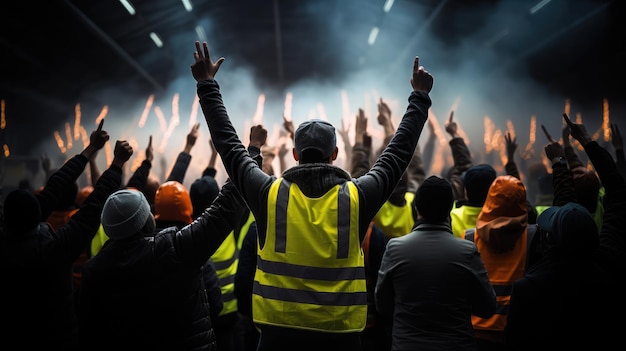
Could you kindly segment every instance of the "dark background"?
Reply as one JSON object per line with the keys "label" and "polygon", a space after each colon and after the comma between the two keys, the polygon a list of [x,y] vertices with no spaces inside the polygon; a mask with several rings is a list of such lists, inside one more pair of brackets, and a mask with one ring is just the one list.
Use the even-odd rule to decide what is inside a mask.
{"label": "dark background", "polygon": [[[611,122],[626,122],[624,81],[625,77],[624,2],[601,0],[552,0],[533,15],[528,10],[540,1],[494,0],[396,0],[388,13],[383,12],[384,0],[328,0],[306,1],[270,0],[229,0],[193,1],[193,11],[187,12],[179,0],[133,0],[137,13],[132,17],[117,0],[53,0],[39,2],[1,2],[0,45],[2,52],[0,92],[6,124],[0,131],[0,142],[10,149],[10,157],[36,158],[40,153],[59,154],[53,132],[64,134],[65,123],[74,124],[78,103],[82,114],[82,124],[89,133],[94,127],[94,119],[107,107],[106,126],[114,139],[134,137],[139,148],[144,149],[147,138],[136,124],[150,94],[169,120],[175,95],[179,93],[181,122],[175,134],[181,141],[187,133],[196,86],[189,70],[197,34],[195,25],[202,26],[215,59],[221,55],[227,58],[217,77],[236,128],[244,135],[254,116],[259,94],[265,94],[264,125],[280,125],[286,92],[293,93],[293,119],[298,122],[321,113],[337,124],[346,113],[355,115],[358,107],[365,107],[376,129],[375,103],[380,96],[392,102],[396,123],[405,108],[413,55],[420,55],[422,64],[436,77],[432,95],[434,116],[442,126],[451,110],[475,146],[481,142],[485,115],[504,131],[508,120],[514,123],[522,146],[529,141],[529,122],[533,116],[559,137],[562,113],[566,104],[593,130],[599,128],[609,105]],[[155,136],[155,144],[160,137],[154,112],[150,112],[144,131]],[[338,96],[342,88],[350,99],[349,111],[341,110]],[[148,37],[152,30],[160,35],[165,45],[158,49]],[[367,40],[372,26],[381,28],[375,44],[368,45]],[[202,125],[203,139],[209,135],[201,113],[197,116]],[[82,145],[77,141],[68,154],[79,152]],[[182,150],[182,141],[175,144],[172,153]]]}

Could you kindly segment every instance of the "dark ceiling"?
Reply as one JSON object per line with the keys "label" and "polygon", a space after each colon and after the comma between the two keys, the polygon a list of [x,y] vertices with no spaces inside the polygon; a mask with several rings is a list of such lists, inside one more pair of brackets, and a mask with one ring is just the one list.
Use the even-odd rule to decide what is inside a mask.
{"label": "dark ceiling", "polygon": [[[133,99],[143,100],[147,94],[165,94],[170,86],[181,79],[193,89],[194,83],[189,72],[196,35],[195,27],[201,24],[215,56],[226,56],[230,71],[236,67],[249,67],[256,83],[261,89],[280,93],[299,82],[315,80],[333,84],[362,69],[374,69],[381,82],[399,73],[407,90],[411,57],[416,54],[425,57],[423,64],[433,72],[444,90],[450,86],[441,74],[463,66],[472,67],[481,79],[510,72],[522,72],[550,89],[578,102],[581,106],[595,104],[602,98],[623,103],[626,53],[623,33],[626,19],[623,1],[579,0],[552,0],[534,15],[528,9],[540,1],[496,0],[396,0],[388,13],[383,12],[384,0],[318,0],[314,1],[262,0],[191,0],[194,10],[188,13],[179,0],[131,0],[138,12],[132,17],[117,0],[49,0],[37,2],[1,2],[0,43],[2,54],[0,96],[6,103],[7,127],[0,132],[3,143],[10,143],[14,154],[28,154],[37,139],[51,138],[51,130],[72,119],[75,103],[123,104]],[[375,45],[368,45],[367,39],[373,25],[381,28]],[[153,30],[161,36],[165,46],[158,49],[148,37]],[[113,101],[105,95],[112,90],[118,93]]]}

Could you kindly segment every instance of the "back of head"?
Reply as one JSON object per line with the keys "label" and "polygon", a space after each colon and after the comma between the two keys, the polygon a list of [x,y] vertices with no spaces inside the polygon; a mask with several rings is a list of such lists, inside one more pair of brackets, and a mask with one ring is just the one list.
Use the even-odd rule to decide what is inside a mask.
{"label": "back of head", "polygon": [[454,198],[451,184],[445,179],[433,175],[425,179],[416,191],[414,201],[415,207],[421,217],[421,223],[438,223],[448,219],[454,202]]}
{"label": "back of head", "polygon": [[210,206],[210,205],[218,195],[220,189],[214,177],[210,176],[204,176],[197,179],[190,185],[189,194],[193,209],[192,217],[196,218],[201,215],[204,210]]}
{"label": "back of head", "polygon": [[189,193],[185,187],[179,181],[167,181],[160,186],[155,194],[154,211],[154,218],[158,221],[169,221],[185,223],[191,223],[192,219],[193,207]]}
{"label": "back of head", "polygon": [[29,231],[37,227],[41,220],[41,211],[39,203],[35,195],[31,190],[21,189],[17,189],[10,192],[5,198],[3,206],[4,224],[6,229],[12,233],[20,233]]}
{"label": "back of head", "polygon": [[600,182],[596,173],[583,166],[579,166],[572,169],[574,185],[576,192],[578,202],[591,213],[595,213],[598,203],[598,199],[600,188]]}
{"label": "back of head", "polygon": [[154,204],[155,196],[156,192],[161,184],[161,183],[158,177],[152,174],[150,174],[147,179],[146,182],[143,192],[146,198],[150,204]]}
{"label": "back of head", "polygon": [[294,134],[294,147],[300,158],[300,163],[328,163],[331,156],[336,148],[336,135],[334,126],[326,121],[318,119],[311,119],[300,124]]}
{"label": "back of head", "polygon": [[550,244],[562,249],[564,252],[576,255],[593,252],[599,245],[598,228],[593,218],[587,209],[578,203],[570,202],[562,206],[553,206],[545,210],[538,216],[537,221],[538,226],[548,233]]}
{"label": "back of head", "polygon": [[464,184],[467,197],[467,204],[473,206],[479,207],[483,205],[492,182],[495,180],[497,175],[495,170],[490,164],[480,164],[470,167],[463,175],[463,184]]}
{"label": "back of head", "polygon": [[150,210],[150,205],[142,192],[134,189],[123,189],[115,192],[109,196],[104,205],[101,217],[101,223],[105,232],[110,239],[118,240],[130,237],[137,233],[142,232],[148,233],[153,231],[155,227],[154,223],[154,219]]}

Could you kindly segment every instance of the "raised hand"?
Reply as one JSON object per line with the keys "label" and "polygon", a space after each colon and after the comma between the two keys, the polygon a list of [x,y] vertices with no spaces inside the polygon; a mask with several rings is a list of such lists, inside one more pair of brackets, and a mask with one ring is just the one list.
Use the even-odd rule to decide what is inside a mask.
{"label": "raised hand", "polygon": [[214,79],[221,65],[225,59],[221,57],[215,62],[212,61],[210,55],[207,42],[203,42],[201,47],[200,41],[196,41],[195,44],[196,50],[193,55],[195,62],[191,66],[192,75],[196,81],[199,81],[209,79]]}
{"label": "raised hand", "polygon": [[133,153],[132,147],[127,140],[117,140],[114,150],[114,157],[112,163],[122,167],[125,162],[129,160]]}
{"label": "raised hand", "polygon": [[186,140],[187,144],[194,145],[195,145],[197,139],[199,134],[199,129],[200,123],[197,123],[193,125],[190,131],[187,135],[187,139]]}
{"label": "raised hand", "polygon": [[584,125],[574,123],[571,121],[566,113],[563,113],[563,117],[569,127],[570,133],[574,139],[576,139],[583,147],[592,141],[592,140],[587,131]]}
{"label": "raised hand", "polygon": [[511,132],[507,132],[504,137],[505,138],[507,155],[510,162],[513,159],[518,146],[516,137],[512,137],[510,133]]}
{"label": "raised hand", "polygon": [[109,139],[110,138],[107,132],[102,129],[103,127],[104,119],[101,119],[101,120],[96,130],[91,133],[90,138],[90,145],[94,147],[97,151],[103,148],[105,144]]}
{"label": "raised hand", "polygon": [[421,91],[429,93],[431,91],[434,81],[433,77],[429,72],[424,69],[424,67],[419,65],[419,58],[417,55],[414,60],[412,76],[410,81],[412,87],[414,91]]}
{"label": "raised hand", "polygon": [[446,122],[445,127],[446,132],[452,136],[453,138],[458,136],[458,127],[457,123],[453,120],[454,115],[454,111],[451,111],[449,117],[448,121]]}
{"label": "raised hand", "polygon": [[190,153],[197,140],[199,133],[199,129],[200,123],[195,123],[192,127],[186,138],[186,143],[184,148],[184,152],[189,153]]}
{"label": "raised hand", "polygon": [[152,135],[150,135],[149,138],[149,142],[147,148],[146,146],[145,155],[145,159],[149,161],[150,162],[152,162],[154,155],[152,143]]}
{"label": "raised hand", "polygon": [[557,142],[551,135],[547,130],[543,124],[541,124],[541,127],[546,137],[550,143],[555,143]]}
{"label": "raised hand", "polygon": [[259,124],[259,125],[252,126],[250,130],[250,145],[258,147],[260,149],[266,142],[268,133],[266,129],[262,126],[264,125]]}
{"label": "raised hand", "polygon": [[295,130],[294,125],[292,120],[287,119],[287,118],[284,114],[283,117],[283,127],[287,132],[292,140],[292,142],[295,134]]}

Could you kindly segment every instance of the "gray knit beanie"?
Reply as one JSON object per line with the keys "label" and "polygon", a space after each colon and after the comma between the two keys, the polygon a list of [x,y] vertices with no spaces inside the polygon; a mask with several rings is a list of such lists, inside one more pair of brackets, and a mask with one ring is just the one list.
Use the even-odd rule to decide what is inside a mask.
{"label": "gray knit beanie", "polygon": [[148,220],[154,220],[150,210],[150,205],[142,192],[134,189],[123,189],[117,191],[109,196],[104,205],[101,217],[101,223],[106,234],[111,239],[123,239],[131,236],[139,232],[146,224]]}

